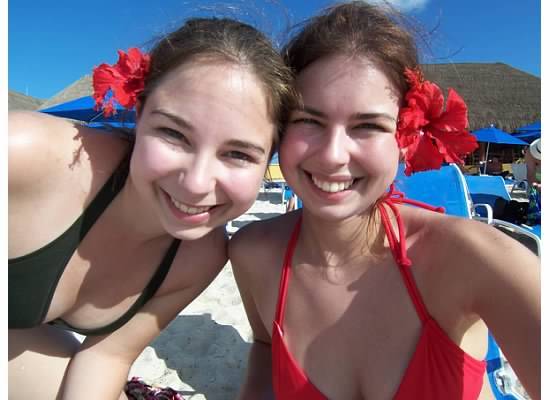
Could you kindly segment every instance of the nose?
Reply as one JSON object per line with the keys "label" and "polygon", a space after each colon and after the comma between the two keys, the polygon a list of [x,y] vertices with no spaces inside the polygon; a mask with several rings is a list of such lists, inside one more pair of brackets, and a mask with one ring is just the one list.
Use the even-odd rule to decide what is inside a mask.
{"label": "nose", "polygon": [[344,165],[348,163],[350,158],[349,152],[347,146],[348,137],[345,128],[341,127],[332,127],[327,133],[324,140],[321,145],[322,146],[320,152],[324,163],[329,167],[336,167]]}
{"label": "nose", "polygon": [[187,167],[182,170],[179,177],[179,183],[184,191],[191,195],[198,196],[205,195],[214,190],[216,181],[215,176],[215,162],[207,155],[196,154],[192,159]]}

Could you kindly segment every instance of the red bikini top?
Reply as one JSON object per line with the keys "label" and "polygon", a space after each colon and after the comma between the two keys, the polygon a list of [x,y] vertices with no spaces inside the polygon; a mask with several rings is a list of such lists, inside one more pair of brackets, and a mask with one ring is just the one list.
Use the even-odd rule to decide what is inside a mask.
{"label": "red bikini top", "polygon": [[[396,191],[392,185],[389,192],[378,206],[391,251],[398,266],[407,289],[422,324],[422,331],[415,351],[394,397],[395,400],[420,399],[426,400],[435,399],[472,400],[478,398],[482,387],[486,363],[470,356],[452,341],[433,318],[429,315],[416,285],[410,269],[412,262],[407,258],[404,228],[402,219],[395,203],[406,203],[439,212],[444,212],[443,208],[437,208],[409,199],[405,199],[403,194]],[[287,291],[293,255],[299,234],[301,223],[301,218],[295,226],[286,250],[280,284],[279,296],[272,334],[272,375],[274,392],[277,400],[327,400],[326,396],[321,393],[308,378],[287,348],[284,339],[283,325]],[[393,231],[387,210],[383,204],[387,205],[396,217],[399,237]]]}

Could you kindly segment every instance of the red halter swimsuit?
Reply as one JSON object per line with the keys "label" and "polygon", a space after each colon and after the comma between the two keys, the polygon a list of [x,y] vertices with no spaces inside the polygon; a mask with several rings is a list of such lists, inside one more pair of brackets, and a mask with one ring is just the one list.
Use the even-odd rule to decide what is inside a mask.
{"label": "red halter swimsuit", "polygon": [[[486,363],[470,356],[452,341],[433,318],[429,315],[417,288],[410,268],[412,264],[407,255],[403,222],[395,203],[408,203],[435,211],[443,212],[443,208],[437,208],[405,198],[403,194],[396,191],[392,185],[388,194],[378,206],[391,250],[412,301],[422,324],[422,331],[415,351],[394,397],[395,400],[431,400],[451,399],[472,400],[478,398],[483,384]],[[294,229],[287,248],[281,277],[278,301],[272,334],[272,374],[274,391],[277,400],[327,400],[326,396],[321,393],[308,378],[285,345],[283,326],[287,289],[290,276],[292,258],[299,234],[301,224],[299,219]],[[387,205],[396,217],[399,236],[393,231],[387,211],[383,204]]]}

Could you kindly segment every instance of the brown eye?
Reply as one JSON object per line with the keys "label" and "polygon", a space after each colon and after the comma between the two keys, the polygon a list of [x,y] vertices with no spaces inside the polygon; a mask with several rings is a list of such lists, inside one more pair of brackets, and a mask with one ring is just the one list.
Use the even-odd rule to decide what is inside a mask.
{"label": "brown eye", "polygon": [[229,151],[225,154],[230,160],[238,162],[240,164],[247,164],[252,163],[257,164],[258,160],[250,155],[241,151],[233,150],[235,151]]}

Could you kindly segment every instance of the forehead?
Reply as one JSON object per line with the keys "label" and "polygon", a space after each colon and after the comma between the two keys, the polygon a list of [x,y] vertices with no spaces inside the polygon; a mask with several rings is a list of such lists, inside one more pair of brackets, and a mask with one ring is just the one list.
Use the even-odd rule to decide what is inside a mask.
{"label": "forehead", "polygon": [[250,135],[267,131],[271,134],[273,129],[273,122],[268,112],[268,104],[264,89],[255,75],[245,66],[228,62],[211,61],[194,61],[186,63],[167,74],[149,96],[147,100],[144,112],[160,108],[173,114],[180,116],[197,128],[230,131],[242,131]]}
{"label": "forehead", "polygon": [[309,102],[329,98],[334,102],[353,101],[367,105],[377,103],[390,104],[398,104],[400,99],[398,91],[383,70],[366,57],[353,57],[337,55],[319,59],[310,65],[297,76],[297,88],[305,102]]}
{"label": "forehead", "polygon": [[251,70],[245,66],[236,63],[220,61],[216,61],[209,59],[196,59],[180,66],[169,72],[161,81],[151,95],[155,100],[164,99],[170,96],[183,100],[183,95],[197,95],[211,99],[222,99],[224,94],[238,93],[245,96],[246,100],[253,100],[253,105],[260,106],[266,105],[266,96],[261,84]]}

